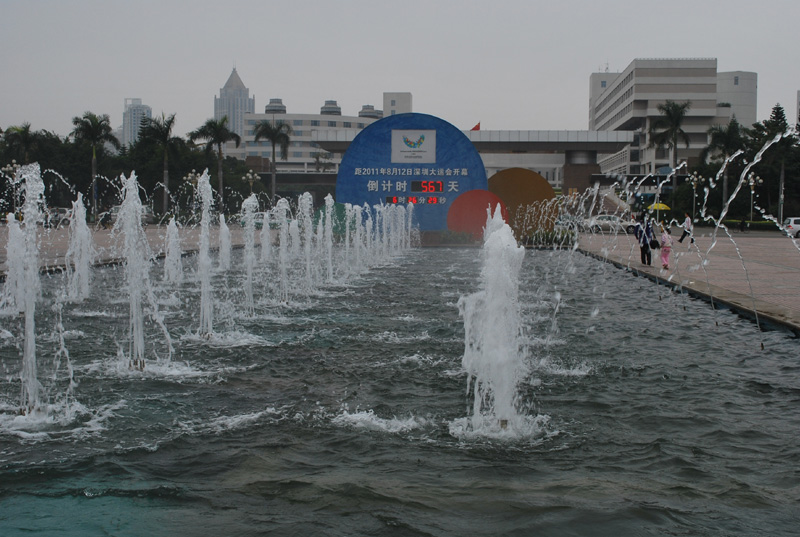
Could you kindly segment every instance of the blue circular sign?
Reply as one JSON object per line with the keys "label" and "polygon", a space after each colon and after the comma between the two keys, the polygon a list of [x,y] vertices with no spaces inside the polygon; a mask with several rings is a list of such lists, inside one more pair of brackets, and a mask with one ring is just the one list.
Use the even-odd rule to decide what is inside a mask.
{"label": "blue circular sign", "polygon": [[467,136],[451,124],[439,118],[424,114],[410,113],[390,116],[369,125],[357,135],[342,158],[336,183],[336,202],[358,205],[414,204],[415,220],[421,231],[447,230],[447,214],[452,202],[461,194],[475,189],[486,190],[488,185],[484,166],[479,154]]}

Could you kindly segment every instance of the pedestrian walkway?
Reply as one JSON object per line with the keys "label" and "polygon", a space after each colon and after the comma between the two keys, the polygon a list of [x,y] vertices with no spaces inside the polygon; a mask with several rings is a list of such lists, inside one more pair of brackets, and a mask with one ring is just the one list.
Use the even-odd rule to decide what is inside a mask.
{"label": "pedestrian walkway", "polygon": [[[60,270],[64,265],[69,243],[69,228],[45,229],[40,227],[39,263],[43,270]],[[91,230],[99,264],[116,263],[122,256],[121,249],[123,238],[119,232],[115,234],[110,230],[100,228]],[[166,226],[147,225],[144,229],[152,254],[157,257],[165,255]],[[182,251],[187,254],[198,250],[200,233],[199,225],[191,228],[182,228],[180,234]],[[7,265],[6,264],[7,226],[3,225],[0,229],[0,273],[5,274]],[[243,245],[243,229],[237,224],[230,224],[231,247],[239,247]],[[218,249],[219,226],[212,226],[209,239],[211,249]],[[260,245],[260,233],[256,233],[255,244]]]}
{"label": "pedestrian walkway", "polygon": [[586,254],[604,260],[633,273],[673,287],[678,290],[725,305],[750,316],[785,326],[800,334],[800,240],[793,240],[776,232],[732,232],[729,237],[722,228],[713,236],[713,230],[699,229],[694,245],[686,238],[682,244],[675,241],[668,271],[661,268],[660,251],[654,250],[652,267],[641,265],[639,246],[634,236],[625,234],[582,234],[579,240],[579,249]]}

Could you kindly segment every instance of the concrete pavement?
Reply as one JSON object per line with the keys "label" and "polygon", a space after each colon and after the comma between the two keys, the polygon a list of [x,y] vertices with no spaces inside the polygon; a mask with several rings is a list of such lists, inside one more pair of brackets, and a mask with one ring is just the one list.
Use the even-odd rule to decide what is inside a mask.
{"label": "concrete pavement", "polygon": [[[69,228],[47,229],[39,227],[40,247],[39,259],[43,270],[58,270],[64,266],[65,258],[69,244]],[[91,228],[92,235],[99,263],[113,263],[121,257],[122,234],[113,234],[110,230],[99,228]],[[151,251],[156,256],[164,255],[166,240],[166,226],[146,225],[145,232]],[[184,228],[180,232],[183,253],[195,251],[199,248],[200,229],[196,226],[191,228]],[[6,224],[0,227],[0,271],[4,276],[6,269],[6,247],[8,235]],[[243,246],[243,228],[237,223],[229,223],[232,247]],[[214,249],[218,248],[219,226],[212,226],[210,232],[210,247]],[[260,230],[257,230],[254,244],[260,245]]]}
{"label": "concrete pavement", "polygon": [[586,254],[611,263],[635,274],[713,302],[723,304],[749,316],[785,326],[800,334],[800,240],[794,240],[777,232],[731,232],[730,237],[720,228],[714,236],[713,229],[698,228],[694,245],[687,239],[678,244],[679,233],[674,234],[675,244],[672,250],[669,270],[661,269],[660,250],[653,251],[652,267],[641,265],[639,244],[632,235],[595,234],[583,233],[579,240],[579,249]]}

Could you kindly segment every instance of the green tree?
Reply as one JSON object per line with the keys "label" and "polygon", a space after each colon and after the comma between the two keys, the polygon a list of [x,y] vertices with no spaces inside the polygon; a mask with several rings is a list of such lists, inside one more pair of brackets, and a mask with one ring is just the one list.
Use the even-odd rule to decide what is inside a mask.
{"label": "green tree", "polygon": [[[705,148],[701,154],[701,158],[705,162],[708,156],[715,155],[719,156],[722,161],[727,159],[738,151],[746,149],[746,138],[737,119],[733,117],[727,126],[715,125],[708,129],[708,133],[710,137],[709,145]],[[728,189],[729,166],[726,166],[723,171],[723,178],[722,199],[724,204],[728,199]]]}
{"label": "green tree", "polygon": [[230,141],[234,141],[237,148],[240,145],[241,139],[239,135],[228,129],[228,119],[225,115],[220,120],[208,119],[204,125],[189,134],[189,140],[193,143],[199,140],[206,140],[206,151],[211,152],[215,147],[217,150],[217,156],[218,178],[219,187],[218,192],[219,208],[221,212],[224,208],[223,181],[223,145]]}
{"label": "green tree", "polygon": [[92,151],[91,172],[92,179],[91,184],[92,214],[95,219],[97,216],[97,151],[98,147],[102,148],[103,144],[109,143],[119,150],[120,144],[118,139],[114,136],[110,121],[109,114],[104,114],[99,116],[91,112],[87,111],[80,117],[73,117],[72,121],[74,128],[71,134],[77,142],[82,142],[91,146]]}
{"label": "green tree", "polygon": [[[782,224],[784,205],[784,192],[787,162],[792,156],[792,152],[796,149],[797,137],[790,132],[789,125],[783,108],[778,102],[772,109],[770,118],[760,123],[754,124],[751,133],[753,143],[752,151],[756,152],[778,136],[782,137],[770,146],[764,156],[767,163],[776,163],[779,168],[778,176],[779,176],[777,193],[779,198],[778,219]],[[768,204],[771,205],[771,197],[768,189]]]}
{"label": "green tree", "polygon": [[668,99],[665,103],[659,104],[657,108],[661,115],[651,126],[649,131],[650,147],[669,148],[672,154],[671,163],[674,172],[672,181],[673,193],[675,192],[677,184],[677,174],[676,170],[678,161],[677,157],[679,141],[683,141],[688,149],[690,141],[688,136],[682,127],[688,111],[691,107],[691,101],[679,103]]}
{"label": "green tree", "polygon": [[271,171],[271,196],[274,204],[276,189],[276,167],[275,163],[276,157],[276,146],[280,146],[282,160],[287,160],[287,153],[291,138],[290,137],[293,131],[290,125],[286,123],[280,122],[274,125],[268,121],[261,121],[255,125],[254,132],[254,141],[257,142],[262,139],[268,140],[271,144],[272,148]]}
{"label": "green tree", "polygon": [[157,146],[163,153],[163,196],[162,213],[165,214],[169,211],[169,154],[177,150],[183,143],[183,138],[172,136],[172,131],[175,124],[175,114],[166,117],[162,112],[161,117],[151,118],[143,118],[139,133],[141,142],[142,140],[146,145],[151,143]]}
{"label": "green tree", "polygon": [[10,152],[20,157],[23,163],[26,164],[30,162],[30,153],[36,146],[38,139],[38,134],[31,130],[31,125],[28,121],[21,125],[8,127],[4,134],[4,140]]}

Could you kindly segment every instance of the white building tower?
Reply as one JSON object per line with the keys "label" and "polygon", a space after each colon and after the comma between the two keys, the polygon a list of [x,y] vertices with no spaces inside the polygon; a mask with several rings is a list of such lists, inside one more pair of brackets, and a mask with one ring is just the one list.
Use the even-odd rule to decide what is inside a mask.
{"label": "white building tower", "polygon": [[219,120],[223,117],[228,116],[228,128],[240,136],[244,136],[244,114],[251,114],[255,112],[255,97],[249,97],[249,90],[243,83],[234,66],[230,76],[225,84],[220,90],[220,96],[214,98],[214,119]]}
{"label": "white building tower", "polygon": [[152,118],[152,111],[151,106],[143,105],[141,99],[137,98],[125,98],[124,103],[122,137],[121,142],[123,147],[127,147],[138,141],[140,125],[143,118]]}

